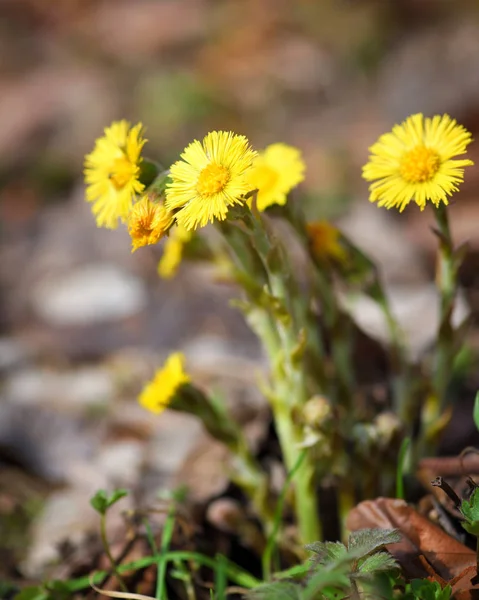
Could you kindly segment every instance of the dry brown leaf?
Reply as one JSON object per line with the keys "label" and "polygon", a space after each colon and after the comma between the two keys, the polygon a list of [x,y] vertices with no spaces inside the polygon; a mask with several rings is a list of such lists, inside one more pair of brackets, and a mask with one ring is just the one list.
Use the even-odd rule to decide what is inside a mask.
{"label": "dry brown leaf", "polygon": [[364,501],[352,510],[348,517],[347,524],[348,528],[353,531],[365,528],[398,528],[403,536],[401,542],[388,546],[388,549],[401,565],[407,577],[413,578],[422,577],[429,577],[436,573],[443,580],[449,581],[458,576],[463,575],[465,569],[475,564],[475,552],[468,548],[447,534],[402,500],[381,497],[374,500]]}

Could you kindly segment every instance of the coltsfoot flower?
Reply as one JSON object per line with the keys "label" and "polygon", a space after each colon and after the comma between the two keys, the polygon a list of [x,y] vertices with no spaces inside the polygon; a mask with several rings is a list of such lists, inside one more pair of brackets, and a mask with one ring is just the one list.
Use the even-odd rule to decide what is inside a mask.
{"label": "coltsfoot flower", "polygon": [[168,358],[163,366],[157,370],[153,379],[145,386],[138,399],[139,403],[145,408],[150,411],[157,414],[161,413],[170,404],[178,390],[181,386],[190,382],[190,378],[185,372],[183,367],[185,359],[183,353],[173,353]]}
{"label": "coltsfoot flower", "polygon": [[307,224],[307,231],[311,246],[311,251],[316,259],[323,262],[331,260],[335,260],[342,263],[347,257],[346,251],[341,244],[341,238],[339,230],[333,225],[327,221],[322,220],[313,222]]}
{"label": "coltsfoot flower", "polygon": [[263,211],[272,204],[284,205],[287,200],[287,194],[296,186],[304,180],[305,166],[301,153],[297,148],[281,143],[276,143],[269,146],[257,156],[253,164],[253,168],[248,172],[248,181],[253,189],[258,189],[257,206],[259,211]]}
{"label": "coltsfoot flower", "polygon": [[387,208],[398,208],[401,212],[413,200],[423,211],[428,200],[437,207],[442,202],[447,205],[448,199],[463,181],[464,167],[474,164],[470,159],[454,159],[466,153],[466,148],[472,140],[471,133],[447,115],[425,118],[422,113],[409,116],[402,124],[393,126],[392,132],[382,135],[374,145],[370,147],[370,160],[363,168],[363,177],[368,181],[373,181],[369,188],[370,192],[370,201]]}
{"label": "coltsfoot flower", "polygon": [[215,219],[224,220],[231,205],[244,203],[244,195],[252,189],[245,180],[245,175],[257,153],[252,150],[246,137],[223,131],[214,131],[207,134],[202,143],[196,140],[189,145],[181,155],[182,160],[178,161],[171,166],[170,173],[172,181],[166,188],[166,207],[170,210],[178,210],[176,217],[177,223],[189,231],[204,226]]}
{"label": "coltsfoot flower", "polygon": [[178,225],[178,226],[171,230],[168,238],[165,242],[162,256],[158,264],[158,272],[159,276],[165,279],[169,279],[175,276],[182,258],[185,244],[191,240],[192,232],[187,230],[183,227]]}
{"label": "coltsfoot flower", "polygon": [[141,152],[146,141],[143,137],[143,130],[141,122],[131,128],[127,121],[114,122],[110,127],[105,128],[103,136],[97,139],[93,151],[85,157],[84,168],[85,181],[87,185],[86,194],[87,201],[92,202],[92,211],[96,218],[97,226],[115,229],[118,225],[118,220],[126,221],[135,196],[143,191],[144,186],[139,179],[140,174]]}
{"label": "coltsfoot flower", "polygon": [[174,221],[174,215],[166,209],[163,203],[158,201],[154,201],[146,195],[142,199],[135,203],[129,214],[127,222],[128,229],[132,242],[132,252],[143,246],[157,243],[162,236],[166,233]]}

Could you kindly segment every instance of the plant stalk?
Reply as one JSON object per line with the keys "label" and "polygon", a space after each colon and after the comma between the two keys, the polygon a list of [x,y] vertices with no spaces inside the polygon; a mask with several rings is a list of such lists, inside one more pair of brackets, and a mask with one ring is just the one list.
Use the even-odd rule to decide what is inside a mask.
{"label": "plant stalk", "polygon": [[108,542],[106,528],[106,512],[101,514],[100,519],[100,534],[103,547],[106,554],[110,562],[113,571],[123,592],[128,592],[127,587],[119,572],[117,564],[111,553],[110,547]]}

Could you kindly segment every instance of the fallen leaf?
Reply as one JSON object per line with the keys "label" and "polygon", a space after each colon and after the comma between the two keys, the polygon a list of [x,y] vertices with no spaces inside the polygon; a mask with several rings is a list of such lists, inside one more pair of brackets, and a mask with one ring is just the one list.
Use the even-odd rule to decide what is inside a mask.
{"label": "fallen leaf", "polygon": [[400,543],[389,545],[388,549],[401,565],[407,577],[413,578],[422,577],[430,577],[435,573],[443,580],[448,581],[460,575],[469,567],[475,563],[475,552],[447,534],[402,500],[381,497],[374,500],[362,502],[350,512],[347,521],[347,527],[352,531],[367,528],[398,528],[403,537]]}

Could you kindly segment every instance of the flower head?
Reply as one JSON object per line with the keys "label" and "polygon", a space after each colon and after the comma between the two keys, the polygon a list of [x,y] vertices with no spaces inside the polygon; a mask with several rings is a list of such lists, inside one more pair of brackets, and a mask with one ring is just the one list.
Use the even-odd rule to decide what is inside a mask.
{"label": "flower head", "polygon": [[85,181],[87,185],[86,194],[86,200],[93,203],[92,209],[99,227],[116,228],[118,224],[118,219],[126,220],[136,194],[142,192],[144,188],[143,184],[139,181],[141,156],[141,151],[146,141],[142,136],[143,131],[141,123],[131,127],[127,121],[115,122],[104,131],[104,135],[98,139],[92,152],[85,157],[84,169]]}
{"label": "flower head", "polygon": [[464,167],[474,163],[470,160],[453,158],[465,154],[468,145],[472,140],[470,133],[447,115],[425,118],[421,113],[409,117],[402,123],[393,127],[392,132],[382,135],[370,149],[370,160],[363,168],[363,176],[366,180],[374,182],[370,185],[370,201],[387,208],[395,207],[402,211],[412,200],[423,210],[428,200],[437,206],[442,202],[448,205],[448,197],[458,190],[458,184],[463,183]]}
{"label": "flower head", "polygon": [[161,237],[165,234],[174,221],[174,217],[172,213],[167,210],[162,202],[155,202],[146,195],[135,203],[129,214],[127,223],[129,233],[132,239],[132,252],[143,246],[157,243]]}
{"label": "flower head", "polygon": [[185,244],[189,242],[192,236],[192,232],[179,225],[171,230],[168,238],[165,243],[162,256],[158,264],[158,274],[165,279],[169,279],[175,276],[182,258]]}
{"label": "flower head", "polygon": [[346,251],[341,244],[341,238],[339,230],[333,225],[327,221],[322,220],[307,224],[307,231],[311,246],[311,250],[315,258],[320,261],[327,261],[332,259],[342,263],[346,258]]}
{"label": "flower head", "polygon": [[215,219],[224,220],[231,205],[244,203],[243,195],[251,190],[245,179],[245,174],[250,167],[256,154],[251,148],[246,137],[223,131],[214,131],[207,134],[202,143],[196,140],[191,143],[181,155],[182,159],[171,166],[170,173],[172,181],[166,188],[166,205],[169,210],[179,209],[176,215],[177,223],[189,230],[204,226]]}
{"label": "flower head", "polygon": [[151,412],[159,414],[168,406],[181,386],[190,382],[190,377],[183,371],[184,355],[178,352],[170,355],[162,368],[158,369],[154,377],[143,389],[138,399],[139,403],[145,408]]}
{"label": "flower head", "polygon": [[249,172],[247,177],[252,189],[258,189],[257,202],[258,210],[263,211],[272,204],[285,205],[287,198],[287,194],[297,185],[304,180],[305,164],[298,149],[281,143],[276,143],[267,147],[255,160],[252,168]]}

